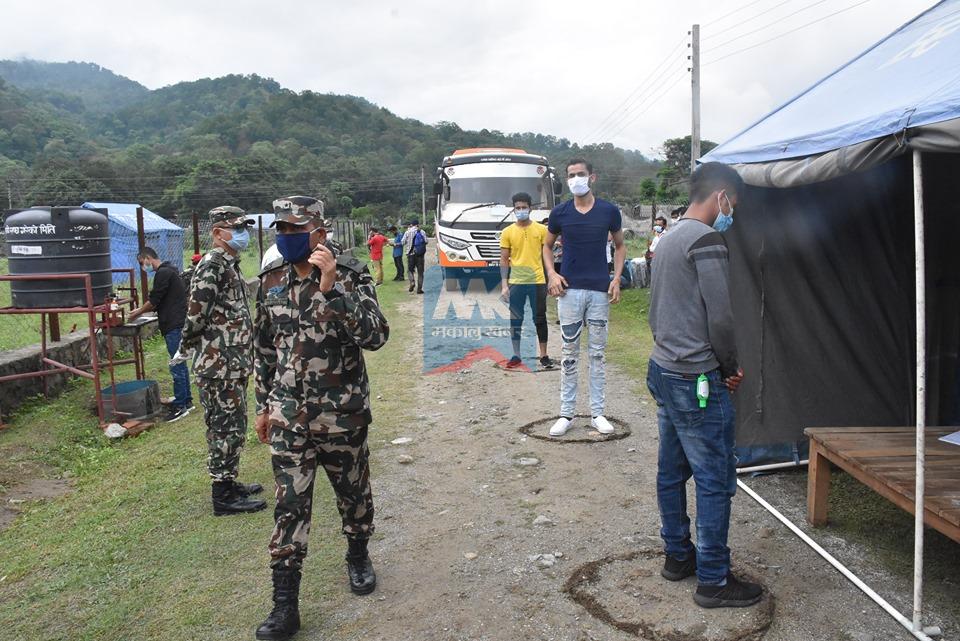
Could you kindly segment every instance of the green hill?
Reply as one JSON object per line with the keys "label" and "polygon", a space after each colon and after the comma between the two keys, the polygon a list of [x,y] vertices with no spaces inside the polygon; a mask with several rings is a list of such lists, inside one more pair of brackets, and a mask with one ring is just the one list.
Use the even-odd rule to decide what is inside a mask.
{"label": "green hill", "polygon": [[205,211],[220,204],[235,204],[253,211],[264,210],[275,196],[295,192],[321,196],[332,215],[373,212],[383,214],[419,208],[420,166],[425,166],[429,176],[445,154],[456,148],[483,146],[512,146],[543,154],[558,164],[575,153],[589,156],[601,171],[603,196],[634,203],[641,178],[654,175],[658,166],[639,153],[604,144],[581,148],[565,139],[538,133],[505,133],[493,130],[467,131],[448,121],[431,125],[398,116],[360,97],[288,91],[270,78],[235,75],[180,83],[151,91],[130,80],[90,63],[42,63],[34,61],[0,61],[0,108],[0,189],[9,188],[11,205],[68,204],[89,200],[138,201],[168,217]]}
{"label": "green hill", "polygon": [[140,84],[93,63],[77,62],[54,63],[31,60],[9,61],[0,61],[0,78],[34,96],[64,103],[64,107],[72,111],[78,110],[77,100],[82,109],[91,112],[109,112],[131,104],[147,95],[150,91]]}

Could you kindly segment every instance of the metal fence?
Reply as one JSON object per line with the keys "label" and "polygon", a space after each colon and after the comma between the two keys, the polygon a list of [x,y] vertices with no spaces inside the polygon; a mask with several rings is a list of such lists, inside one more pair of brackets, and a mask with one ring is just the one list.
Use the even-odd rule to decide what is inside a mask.
{"label": "metal fence", "polygon": [[[250,230],[251,240],[249,246],[241,255],[241,268],[246,275],[253,275],[258,272],[264,255],[276,241],[276,230],[268,225],[272,217],[254,216],[256,223]],[[189,267],[192,256],[204,254],[212,248],[211,224],[207,216],[202,214],[192,217],[175,219],[175,223],[185,230],[184,241],[184,268]],[[327,233],[346,250],[365,245],[366,239],[370,228],[370,224],[347,219],[332,219],[332,229]]]}

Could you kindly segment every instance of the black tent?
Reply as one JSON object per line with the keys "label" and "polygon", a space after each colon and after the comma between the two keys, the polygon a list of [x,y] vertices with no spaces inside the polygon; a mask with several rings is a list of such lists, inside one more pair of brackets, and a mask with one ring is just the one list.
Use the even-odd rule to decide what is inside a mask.
{"label": "black tent", "polygon": [[[960,0],[948,0],[937,5],[702,158],[735,165],[746,182],[730,233],[732,292],[742,364],[747,374],[738,396],[738,453],[742,466],[805,458],[804,427],[910,425],[917,421],[917,313],[926,314],[926,425],[958,422],[958,351],[960,328],[960,226],[953,224],[960,211],[960,50]],[[917,309],[914,200],[920,188],[923,192],[920,222],[926,242],[925,309]]]}

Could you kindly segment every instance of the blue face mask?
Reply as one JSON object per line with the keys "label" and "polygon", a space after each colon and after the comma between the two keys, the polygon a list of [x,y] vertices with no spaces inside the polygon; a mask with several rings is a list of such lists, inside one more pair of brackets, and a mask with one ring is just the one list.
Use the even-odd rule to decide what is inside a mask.
{"label": "blue face mask", "polygon": [[310,232],[300,232],[302,233],[282,234],[277,234],[276,238],[277,242],[277,249],[286,261],[292,263],[297,263],[302,261],[308,257],[310,252]]}
{"label": "blue face mask", "polygon": [[530,216],[530,209],[516,209],[515,211],[516,217],[518,221],[524,221],[529,220]]}
{"label": "blue face mask", "polygon": [[143,264],[142,267],[144,271],[148,274],[153,274],[155,271],[154,267],[150,264]]}
{"label": "blue face mask", "polygon": [[728,198],[723,194],[730,208],[729,214],[724,214],[720,201],[720,196],[718,193],[718,202],[719,212],[717,218],[713,224],[713,228],[722,233],[728,230],[733,225],[733,219],[734,209]]}
{"label": "blue face mask", "polygon": [[239,231],[234,229],[230,231],[232,236],[230,240],[226,241],[228,246],[239,252],[244,250],[249,245],[249,232],[245,229]]}

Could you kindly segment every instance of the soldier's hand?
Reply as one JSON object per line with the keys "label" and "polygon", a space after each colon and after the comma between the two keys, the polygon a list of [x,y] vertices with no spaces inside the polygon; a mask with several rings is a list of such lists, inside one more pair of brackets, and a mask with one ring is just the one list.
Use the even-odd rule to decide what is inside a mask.
{"label": "soldier's hand", "polygon": [[321,291],[325,292],[331,290],[336,281],[336,258],[330,250],[322,244],[319,244],[313,251],[307,261],[321,271]]}
{"label": "soldier's hand", "polygon": [[265,444],[269,442],[269,412],[264,412],[256,416],[255,425],[255,430],[260,441],[260,442]]}

